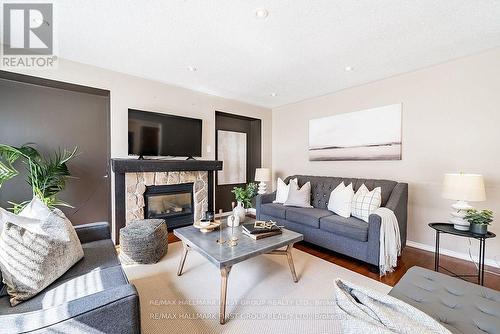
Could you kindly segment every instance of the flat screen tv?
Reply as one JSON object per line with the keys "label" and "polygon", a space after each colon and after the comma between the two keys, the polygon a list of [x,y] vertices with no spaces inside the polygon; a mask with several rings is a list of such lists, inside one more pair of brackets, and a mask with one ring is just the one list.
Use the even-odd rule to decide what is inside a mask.
{"label": "flat screen tv", "polygon": [[202,120],[191,118],[153,112],[130,109],[128,111],[128,151],[129,155],[138,155],[139,157],[150,156],[167,156],[186,157],[190,158],[195,157],[201,157],[202,149]]}

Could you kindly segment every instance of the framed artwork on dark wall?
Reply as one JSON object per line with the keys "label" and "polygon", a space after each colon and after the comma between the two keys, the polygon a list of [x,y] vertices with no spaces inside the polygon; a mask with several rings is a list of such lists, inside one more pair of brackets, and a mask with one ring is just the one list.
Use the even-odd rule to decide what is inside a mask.
{"label": "framed artwork on dark wall", "polygon": [[247,134],[242,132],[217,130],[218,160],[223,161],[223,170],[218,172],[218,185],[239,184],[247,182],[246,168],[247,162]]}

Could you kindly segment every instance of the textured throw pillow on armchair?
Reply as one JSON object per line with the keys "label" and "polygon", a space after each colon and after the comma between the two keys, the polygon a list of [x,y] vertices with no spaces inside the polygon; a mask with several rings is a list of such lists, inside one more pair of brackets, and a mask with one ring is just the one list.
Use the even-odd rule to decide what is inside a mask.
{"label": "textured throw pillow on armchair", "polygon": [[3,226],[0,236],[0,268],[3,276],[3,280],[7,287],[7,292],[10,296],[10,304],[14,306],[33,297],[61,276],[71,267],[83,257],[83,250],[75,230],[71,223],[61,211],[57,209],[51,210],[39,199],[35,197],[18,216],[0,208],[0,222]]}

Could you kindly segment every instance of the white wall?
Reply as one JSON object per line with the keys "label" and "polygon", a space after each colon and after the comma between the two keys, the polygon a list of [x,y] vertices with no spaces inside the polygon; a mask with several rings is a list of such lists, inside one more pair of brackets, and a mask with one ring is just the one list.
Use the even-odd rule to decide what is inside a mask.
{"label": "white wall", "polygon": [[[272,145],[271,126],[272,118],[270,109],[255,106],[240,102],[157,82],[88,65],[60,59],[56,70],[45,70],[17,71],[20,73],[71,83],[109,90],[111,107],[111,157],[127,157],[127,131],[128,123],[127,118],[128,108],[160,112],[203,119],[203,159],[215,159],[215,111],[220,111],[262,119],[262,167],[270,167],[272,157],[271,153]],[[207,152],[207,146],[211,146],[211,152]]]}
{"label": "white wall", "polygon": [[[278,176],[301,174],[390,179],[409,183],[409,208],[408,239],[428,247],[434,247],[434,231],[426,225],[430,222],[447,220],[450,202],[440,197],[443,173],[460,171],[484,174],[487,191],[487,202],[476,203],[479,208],[491,208],[499,218],[489,229],[500,235],[500,49],[434,66],[429,68],[371,83],[274,109],[273,114],[273,169]],[[403,159],[399,161],[348,161],[308,162],[308,120],[321,117],[387,105],[401,102],[403,106]],[[468,240],[463,238],[443,236],[441,246],[462,256],[468,256]],[[490,265],[500,261],[500,237],[486,241],[486,256]],[[477,242],[473,241],[473,254],[477,254]]]}

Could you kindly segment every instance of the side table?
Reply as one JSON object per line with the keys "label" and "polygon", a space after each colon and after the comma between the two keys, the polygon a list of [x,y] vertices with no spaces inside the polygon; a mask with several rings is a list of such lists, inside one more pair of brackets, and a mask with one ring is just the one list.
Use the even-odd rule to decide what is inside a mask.
{"label": "side table", "polygon": [[[479,234],[475,234],[469,231],[463,231],[454,229],[453,224],[449,223],[432,223],[427,224],[436,231],[435,258],[435,271],[439,272],[439,268],[443,269],[451,274],[456,277],[463,279],[466,277],[477,277],[478,284],[484,285],[484,270],[485,248],[485,243],[486,239],[493,238],[497,235],[493,234],[495,233],[489,232],[483,235]],[[444,267],[439,265],[440,249],[440,236],[442,233],[455,235],[463,237],[472,238],[479,240],[480,246],[479,250],[478,267],[478,275],[457,274],[450,270]]]}

